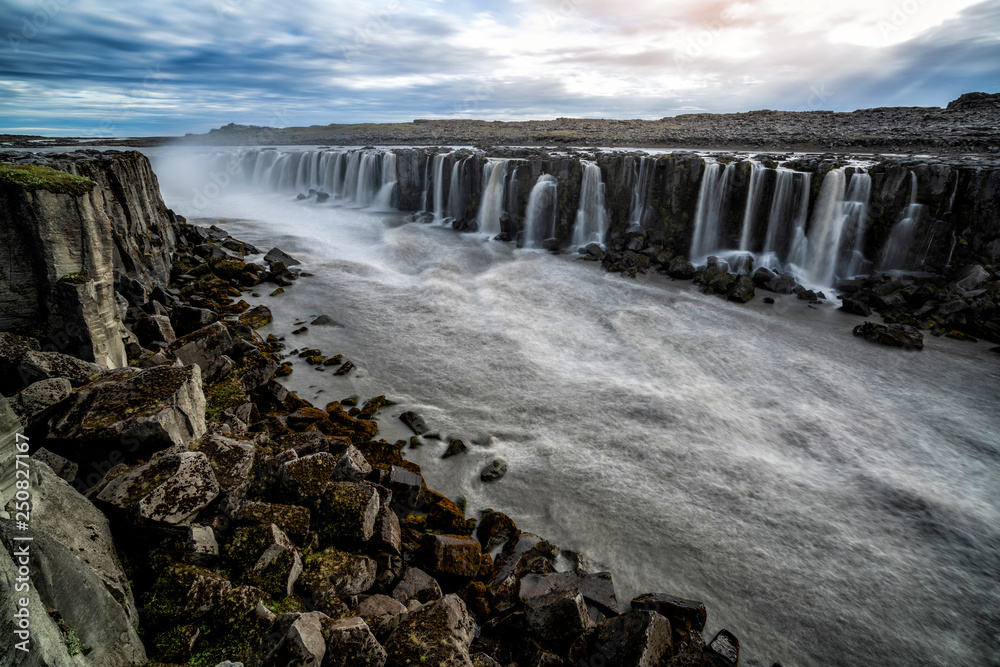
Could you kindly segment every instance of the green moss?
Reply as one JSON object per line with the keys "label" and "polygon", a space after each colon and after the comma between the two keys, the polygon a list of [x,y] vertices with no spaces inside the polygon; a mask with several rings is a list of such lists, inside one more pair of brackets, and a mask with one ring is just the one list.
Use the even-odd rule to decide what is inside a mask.
{"label": "green moss", "polygon": [[33,192],[39,190],[43,190],[59,194],[82,195],[90,191],[95,184],[92,180],[47,167],[35,165],[17,165],[0,163],[0,186],[21,188]]}
{"label": "green moss", "polygon": [[67,651],[69,656],[83,655],[87,655],[91,652],[92,648],[88,645],[79,639],[74,628],[70,627],[66,633],[65,640]]}
{"label": "green moss", "polygon": [[78,272],[65,275],[59,280],[63,282],[75,284],[83,284],[91,281],[90,276],[85,272]]}

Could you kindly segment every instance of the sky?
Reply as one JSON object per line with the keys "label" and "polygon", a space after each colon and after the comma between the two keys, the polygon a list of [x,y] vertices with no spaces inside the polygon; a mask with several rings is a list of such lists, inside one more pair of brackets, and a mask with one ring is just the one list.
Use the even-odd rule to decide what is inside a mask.
{"label": "sky", "polygon": [[943,106],[966,91],[1000,92],[1000,3],[995,0],[742,0],[498,0],[297,0],[294,4],[270,0],[160,0],[148,3],[114,0],[0,0],[0,132],[72,136],[142,136],[199,133],[231,122],[276,127],[362,122],[407,122],[415,118],[546,119],[565,117],[656,119],[691,112],[737,112],[759,109],[848,111],[881,106]]}

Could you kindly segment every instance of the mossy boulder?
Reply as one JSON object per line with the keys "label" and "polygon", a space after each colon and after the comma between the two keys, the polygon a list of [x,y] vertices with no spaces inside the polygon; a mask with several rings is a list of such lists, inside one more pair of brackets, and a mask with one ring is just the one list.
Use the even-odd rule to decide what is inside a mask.
{"label": "mossy boulder", "polygon": [[238,316],[238,321],[243,324],[255,329],[270,323],[274,320],[271,310],[267,307],[263,305],[259,305]]}
{"label": "mossy boulder", "polygon": [[482,557],[481,545],[475,538],[464,536],[424,534],[420,539],[418,557],[425,570],[434,576],[443,575],[457,577],[473,578],[478,574]]}
{"label": "mossy boulder", "polygon": [[219,607],[232,588],[230,581],[216,572],[197,566],[185,564],[170,564],[162,571],[149,592],[150,599],[145,610],[149,621],[153,626],[166,627],[198,621]]}
{"label": "mossy boulder", "polygon": [[335,546],[354,547],[366,542],[372,537],[380,506],[380,497],[371,485],[345,482],[332,482],[320,500],[313,519],[314,529],[321,547]]}
{"label": "mossy boulder", "polygon": [[31,192],[42,190],[58,194],[65,194],[77,196],[90,192],[94,185],[94,181],[62,171],[39,165],[15,164],[0,163],[0,187],[22,189]]}
{"label": "mossy boulder", "polygon": [[310,524],[310,511],[307,507],[269,503],[257,501],[247,501],[240,508],[238,515],[239,520],[250,523],[265,524],[274,524],[292,539],[301,544],[306,538]]}
{"label": "mossy boulder", "polygon": [[304,569],[298,581],[299,588],[314,597],[330,596],[339,597],[364,593],[374,584],[377,571],[377,563],[369,557],[361,554],[351,553],[332,548],[307,554],[304,560]]}
{"label": "mossy boulder", "polygon": [[386,660],[386,653],[364,618],[355,617],[338,620],[323,619],[322,624],[322,634],[326,641],[326,651],[322,667],[383,667]]}
{"label": "mossy boulder", "polygon": [[246,483],[254,460],[254,448],[252,443],[238,440],[217,434],[210,434],[200,439],[191,445],[190,450],[204,453],[209,461],[216,479],[222,491],[231,492]]}
{"label": "mossy boulder", "polygon": [[491,552],[496,548],[502,546],[516,534],[517,530],[515,523],[509,516],[500,512],[491,511],[484,514],[478,526],[477,536],[484,551]]}
{"label": "mossy boulder", "polygon": [[283,464],[280,469],[280,477],[285,488],[297,498],[306,499],[320,496],[324,493],[331,482],[331,478],[337,467],[337,458],[326,451],[313,454],[294,459]]}
{"label": "mossy boulder", "polygon": [[386,643],[387,667],[400,667],[419,664],[457,666],[472,664],[468,651],[475,634],[475,624],[463,601],[457,595],[449,595],[418,608],[401,621],[399,626]]}

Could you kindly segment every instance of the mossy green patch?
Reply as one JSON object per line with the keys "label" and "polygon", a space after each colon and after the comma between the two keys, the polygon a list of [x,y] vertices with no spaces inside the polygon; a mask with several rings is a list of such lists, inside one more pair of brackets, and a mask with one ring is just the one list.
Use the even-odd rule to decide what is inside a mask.
{"label": "mossy green patch", "polygon": [[32,192],[42,190],[59,194],[82,195],[90,191],[95,184],[92,180],[47,167],[35,165],[19,165],[0,163],[0,187],[21,188]]}

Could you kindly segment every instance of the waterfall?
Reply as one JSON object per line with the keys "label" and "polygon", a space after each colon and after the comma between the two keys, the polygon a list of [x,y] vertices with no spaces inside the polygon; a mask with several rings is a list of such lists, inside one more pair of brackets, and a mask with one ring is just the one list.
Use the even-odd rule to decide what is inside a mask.
{"label": "waterfall", "polygon": [[504,211],[505,187],[508,159],[500,158],[489,158],[483,169],[483,181],[486,185],[482,198],[477,218],[479,231],[491,235],[499,234],[501,230],[501,224],[500,219]]}
{"label": "waterfall", "polygon": [[753,222],[762,193],[765,180],[763,176],[765,169],[763,165],[758,162],[751,162],[751,169],[748,192],[744,213],[739,250],[744,251],[750,251],[750,245]]}
{"label": "waterfall", "polygon": [[433,197],[434,217],[435,222],[443,221],[445,214],[444,189],[443,177],[444,165],[446,154],[436,154],[433,161],[434,179],[434,193]]}
{"label": "waterfall", "polygon": [[595,162],[582,160],[584,168],[582,176],[579,205],[574,226],[572,241],[574,247],[581,247],[593,242],[603,245],[608,225],[608,218],[605,206],[605,189],[600,168]]}
{"label": "waterfall", "polygon": [[644,156],[639,159],[639,165],[635,167],[633,173],[634,181],[628,217],[630,230],[637,230],[641,228],[644,219],[649,186],[648,182],[650,174],[655,166],[655,158]]}
{"label": "waterfall", "polygon": [[460,161],[456,160],[452,168],[448,199],[448,213],[450,218],[459,219],[463,214],[463,208],[464,202],[460,179],[464,165],[469,158],[467,157]]}
{"label": "waterfall", "polygon": [[529,196],[526,211],[524,234],[524,247],[539,247],[546,238],[550,238],[555,236],[557,205],[558,200],[557,195],[558,182],[554,176],[547,174],[541,174],[538,179]]}
{"label": "waterfall", "polygon": [[864,237],[867,226],[867,212],[871,189],[871,176],[863,170],[859,170],[852,175],[848,188],[845,203],[845,219],[840,247],[840,262],[838,266],[838,276],[845,278],[860,275],[864,259],[863,251]]}
{"label": "waterfall", "polygon": [[957,236],[955,231],[952,231],[952,240],[951,245],[945,267],[946,270],[950,268],[954,250],[957,244]]}
{"label": "waterfall", "polygon": [[432,160],[428,159],[425,163],[425,170],[423,182],[424,186],[421,198],[421,212],[426,212],[428,209],[427,205],[428,203],[428,194],[431,183],[431,178]]}
{"label": "waterfall", "polygon": [[800,266],[806,279],[816,285],[831,285],[839,253],[839,243],[845,220],[845,211],[846,177],[843,167],[830,170],[824,177],[820,193],[814,211],[808,237],[801,246],[796,248],[793,262]]}
{"label": "waterfall", "polygon": [[777,173],[776,185],[770,208],[764,250],[765,260],[759,264],[775,269],[781,262],[786,260],[789,252],[789,230],[802,230],[803,234],[807,222],[811,174],[778,168]]}
{"label": "waterfall", "polygon": [[702,258],[721,248],[721,223],[724,197],[735,163],[728,163],[724,169],[716,162],[707,163],[700,188],[696,212],[695,226],[689,255],[693,260]]}
{"label": "waterfall", "polygon": [[917,203],[917,175],[911,170],[911,188],[910,201],[901,214],[900,219],[894,226],[885,245],[878,268],[883,271],[902,270],[905,266],[910,247],[912,243],[916,226],[923,209],[923,205]]}
{"label": "waterfall", "polygon": [[394,207],[397,182],[396,155],[390,151],[384,151],[381,156],[382,165],[381,174],[381,185],[376,196],[374,205],[378,208],[383,209],[390,209]]}

